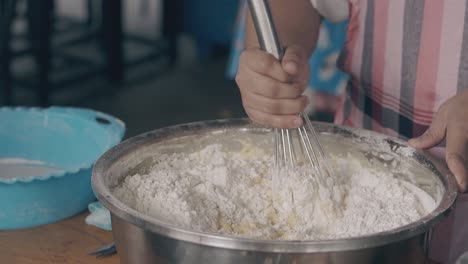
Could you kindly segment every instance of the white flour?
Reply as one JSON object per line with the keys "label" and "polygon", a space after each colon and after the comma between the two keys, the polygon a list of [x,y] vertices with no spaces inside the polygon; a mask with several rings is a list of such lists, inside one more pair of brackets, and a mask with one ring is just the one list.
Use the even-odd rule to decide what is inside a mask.
{"label": "white flour", "polygon": [[175,225],[193,230],[266,239],[303,240],[330,239],[358,236],[387,230],[414,222],[435,208],[435,201],[426,193],[414,185],[399,180],[388,173],[378,172],[369,168],[365,168],[363,160],[355,157],[333,157],[334,167],[337,177],[334,182],[325,185],[335,186],[330,190],[312,178],[304,168],[292,173],[277,175],[273,174],[272,158],[259,150],[247,145],[241,152],[225,152],[221,145],[214,144],[192,154],[183,154],[161,155],[149,174],[128,176],[115,190],[114,194],[125,203],[143,213]]}

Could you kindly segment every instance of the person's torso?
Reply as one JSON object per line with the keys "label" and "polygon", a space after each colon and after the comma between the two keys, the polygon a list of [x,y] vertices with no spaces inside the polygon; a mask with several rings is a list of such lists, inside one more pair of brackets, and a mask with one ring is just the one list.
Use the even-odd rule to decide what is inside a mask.
{"label": "person's torso", "polygon": [[468,86],[468,0],[348,0],[349,21],[346,43],[340,61],[340,67],[350,75],[349,88],[349,97],[343,104],[337,116],[336,122],[408,138],[421,134],[428,126],[441,104]]}
{"label": "person's torso", "polygon": [[[351,76],[348,84],[349,92],[343,100],[335,119],[336,123],[365,128],[403,138],[418,136],[426,130],[440,106],[450,98],[468,87],[468,0],[349,0],[349,23],[347,31],[347,40],[339,63],[341,68]],[[466,235],[468,231],[467,218],[467,195],[460,195],[455,210],[444,222],[433,229],[429,257],[438,263],[454,263],[459,256],[468,249]],[[444,157],[444,148],[438,148],[439,153],[440,157]]]}

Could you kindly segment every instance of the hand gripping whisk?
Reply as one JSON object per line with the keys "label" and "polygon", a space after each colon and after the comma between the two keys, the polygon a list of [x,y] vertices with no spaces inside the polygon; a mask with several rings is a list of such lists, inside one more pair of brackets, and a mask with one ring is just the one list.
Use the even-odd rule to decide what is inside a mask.
{"label": "hand gripping whisk", "polygon": [[[303,126],[295,129],[274,129],[275,159],[276,165],[278,169],[286,168],[292,169],[299,164],[305,164],[309,161],[316,173],[320,182],[326,184],[328,178],[333,175],[326,156],[311,122],[307,114],[303,112],[299,114],[304,122]],[[261,48],[281,61],[283,52],[279,42],[269,7],[268,0],[249,0],[248,2],[256,30],[259,43]]]}

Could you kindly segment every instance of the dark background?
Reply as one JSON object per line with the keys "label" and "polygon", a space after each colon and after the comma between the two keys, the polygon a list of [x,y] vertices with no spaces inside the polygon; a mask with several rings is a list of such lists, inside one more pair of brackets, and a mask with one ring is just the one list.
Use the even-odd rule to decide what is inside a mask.
{"label": "dark background", "polygon": [[52,105],[86,107],[113,115],[123,120],[127,126],[127,137],[169,125],[201,120],[245,116],[235,82],[226,77],[231,39],[239,1],[223,0],[79,0],[0,0],[0,106],[39,106],[46,107]]}

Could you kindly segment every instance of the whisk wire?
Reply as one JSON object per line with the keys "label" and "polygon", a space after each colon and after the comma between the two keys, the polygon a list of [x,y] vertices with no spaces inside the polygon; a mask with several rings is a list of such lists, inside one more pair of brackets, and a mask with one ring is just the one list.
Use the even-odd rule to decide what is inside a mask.
{"label": "whisk wire", "polygon": [[279,142],[279,133],[278,128],[275,128],[274,131],[274,143],[276,147],[275,148],[275,162],[276,168],[278,168],[279,162],[279,154],[278,147],[280,143]]}
{"label": "whisk wire", "polygon": [[289,129],[286,129],[286,136],[288,148],[289,156],[288,154],[289,164],[290,168],[293,168],[295,163],[294,154],[294,143],[293,145],[291,134]]}
{"label": "whisk wire", "polygon": [[323,149],[319,141],[317,134],[314,129],[312,124],[309,118],[303,114],[303,118],[311,133],[314,142],[317,142],[317,144],[316,146],[319,153],[320,157],[325,157],[325,154]]}
{"label": "whisk wire", "polygon": [[317,176],[319,180],[322,185],[326,183],[326,178],[331,176],[331,171],[328,166],[325,154],[321,145],[319,139],[315,130],[310,120],[307,115],[303,112],[302,116],[304,120],[305,124],[303,128],[305,130],[307,129],[309,133],[306,133],[306,138],[305,136],[307,142],[306,146],[310,148],[314,160],[311,160],[311,164],[315,167],[315,171],[317,172]]}
{"label": "whisk wire", "polygon": [[[260,46],[263,50],[271,54],[280,62],[284,54],[271,14],[268,0],[249,0],[248,2]],[[308,161],[317,173],[317,177],[322,181],[324,176],[331,176],[331,170],[327,163],[323,149],[316,134],[311,122],[305,112],[300,114],[304,121],[304,125],[297,129],[300,139],[300,147],[307,156]],[[294,130],[279,129],[275,129],[275,152],[276,166],[290,167],[293,168],[299,159],[294,148],[294,141],[291,135]]]}
{"label": "whisk wire", "polygon": [[306,122],[311,128],[312,135],[315,139],[315,142],[317,142],[317,148],[320,154],[321,162],[320,164],[325,168],[327,176],[329,177],[333,175],[333,172],[330,166],[329,165],[329,161],[327,156],[320,142],[316,132],[313,128],[313,126],[309,118],[306,118]]}
{"label": "whisk wire", "polygon": [[304,126],[299,128],[301,143],[302,141],[302,146],[304,149],[309,163],[312,167],[314,169],[316,177],[312,177],[317,180],[317,178],[322,185],[323,181],[321,174],[321,171],[319,167],[319,162],[317,158],[317,153],[315,153],[315,149],[308,135],[306,128]]}
{"label": "whisk wire", "polygon": [[285,136],[286,132],[285,129],[281,129],[281,145],[283,157],[282,160],[283,164],[281,165],[286,166],[288,162],[287,155],[288,151],[287,153],[286,134]]}

